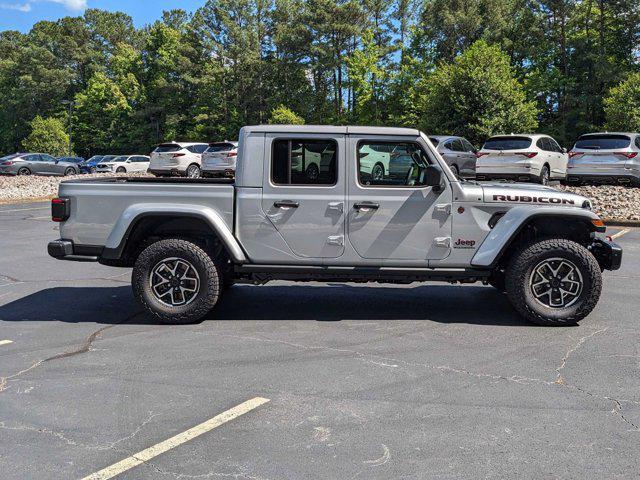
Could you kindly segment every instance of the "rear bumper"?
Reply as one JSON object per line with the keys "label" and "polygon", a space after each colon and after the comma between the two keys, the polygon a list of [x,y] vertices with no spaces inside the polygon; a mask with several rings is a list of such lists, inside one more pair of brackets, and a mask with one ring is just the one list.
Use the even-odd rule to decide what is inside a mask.
{"label": "rear bumper", "polygon": [[619,173],[612,172],[604,173],[581,173],[569,170],[567,174],[566,183],[571,184],[618,185],[631,185],[640,186],[640,171],[638,174],[634,174],[627,170],[621,169]]}
{"label": "rear bumper", "polygon": [[202,175],[204,178],[213,177],[225,177],[230,178],[235,176],[235,169],[229,168],[217,167],[219,168],[211,168],[202,171]]}
{"label": "rear bumper", "polygon": [[80,245],[75,245],[72,241],[60,239],[49,243],[48,246],[48,254],[55,259],[80,262],[98,262],[103,249],[104,247]]}
{"label": "rear bumper", "polygon": [[476,180],[484,181],[497,180],[505,180],[527,182],[533,182],[538,181],[539,177],[538,175],[535,175],[530,172],[518,174],[510,173],[484,173],[476,172]]}
{"label": "rear bumper", "polygon": [[623,250],[619,245],[612,241],[599,238],[596,238],[588,248],[595,257],[603,270],[609,270],[613,271],[621,269]]}
{"label": "rear bumper", "polygon": [[175,168],[150,168],[146,171],[149,173],[158,176],[177,176],[181,177],[186,175],[186,168],[173,167]]}

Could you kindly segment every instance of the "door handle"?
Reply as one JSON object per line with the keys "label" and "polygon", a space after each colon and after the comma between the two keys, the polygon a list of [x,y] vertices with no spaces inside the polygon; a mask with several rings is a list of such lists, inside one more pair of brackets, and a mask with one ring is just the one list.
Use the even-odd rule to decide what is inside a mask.
{"label": "door handle", "polygon": [[288,201],[277,201],[274,203],[274,207],[284,209],[294,208],[298,208],[299,207],[299,203],[298,202]]}
{"label": "door handle", "polygon": [[358,210],[359,211],[363,211],[378,210],[381,206],[377,203],[368,202],[364,202],[362,203],[358,203],[354,204],[354,209]]}

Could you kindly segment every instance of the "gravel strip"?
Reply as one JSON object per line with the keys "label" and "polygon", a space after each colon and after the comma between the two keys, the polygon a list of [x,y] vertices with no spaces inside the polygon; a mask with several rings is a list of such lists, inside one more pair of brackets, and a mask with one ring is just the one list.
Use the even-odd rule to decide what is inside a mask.
{"label": "gravel strip", "polygon": [[[554,188],[579,194],[591,199],[594,205],[594,211],[603,218],[624,221],[640,221],[640,188],[629,188],[617,186],[594,186],[572,187],[558,185]],[[0,203],[12,203],[36,199],[51,198],[57,195],[60,182],[73,179],[84,179],[105,176],[105,174],[95,174],[67,177],[37,176],[9,177],[0,175]],[[115,174],[119,176],[146,176],[146,174]]]}

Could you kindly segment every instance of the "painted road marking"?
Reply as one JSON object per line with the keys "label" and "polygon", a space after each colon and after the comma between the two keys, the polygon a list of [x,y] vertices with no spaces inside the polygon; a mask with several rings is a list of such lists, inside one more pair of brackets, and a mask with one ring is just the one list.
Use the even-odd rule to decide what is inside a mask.
{"label": "painted road marking", "polygon": [[8,345],[13,343],[13,341],[9,340],[0,340],[0,346],[3,346]]}
{"label": "painted road marking", "polygon": [[256,397],[226,411],[214,417],[209,420],[186,431],[146,449],[104,469],[83,478],[82,480],[107,480],[133,468],[201,435],[210,431],[232,420],[249,412],[270,401],[268,398]]}
{"label": "painted road marking", "polygon": [[631,231],[631,228],[626,228],[615,234],[610,237],[615,240],[616,239],[621,237],[625,235]]}
{"label": "painted road marking", "polygon": [[38,208],[33,208],[13,209],[2,209],[1,208],[0,213],[9,213],[25,211],[48,210],[46,209],[52,208],[50,207],[36,207]]}

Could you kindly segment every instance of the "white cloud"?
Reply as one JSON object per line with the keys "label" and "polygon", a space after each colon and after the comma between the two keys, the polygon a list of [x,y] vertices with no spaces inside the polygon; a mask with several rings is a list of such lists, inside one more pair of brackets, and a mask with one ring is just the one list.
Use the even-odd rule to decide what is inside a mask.
{"label": "white cloud", "polygon": [[0,6],[1,9],[11,10],[15,10],[23,12],[27,12],[31,11],[32,8],[30,3],[24,3],[10,4],[2,3]]}
{"label": "white cloud", "polygon": [[88,7],[87,0],[27,0],[23,3],[0,3],[0,9],[13,10],[24,12],[31,12],[34,3],[47,2],[56,3],[62,5],[67,9],[74,12],[79,12],[83,11]]}

